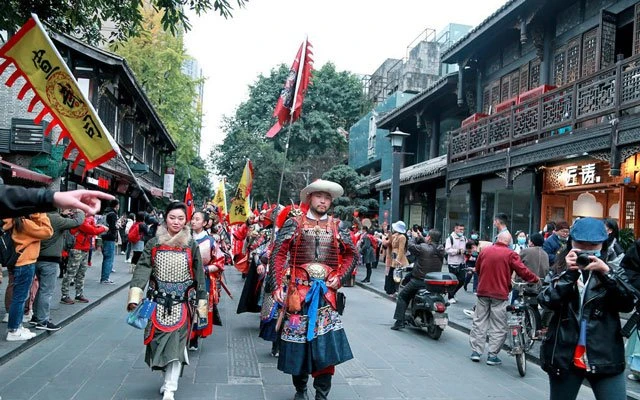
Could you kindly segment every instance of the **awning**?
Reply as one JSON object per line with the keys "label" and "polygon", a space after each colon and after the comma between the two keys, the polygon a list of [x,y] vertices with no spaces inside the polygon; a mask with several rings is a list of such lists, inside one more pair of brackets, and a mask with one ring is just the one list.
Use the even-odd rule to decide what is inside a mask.
{"label": "awning", "polygon": [[53,182],[53,178],[46,175],[35,172],[28,169],[12,163],[0,159],[0,163],[3,169],[9,170],[12,178],[18,179],[22,179],[35,182],[44,185],[48,185]]}
{"label": "awning", "polygon": [[[447,163],[447,154],[401,169],[400,174],[400,185],[405,185],[422,181],[440,176],[445,171]],[[391,187],[391,179],[388,179],[375,185],[376,190],[380,191]]]}
{"label": "awning", "polygon": [[163,190],[152,185],[142,180],[139,180],[140,184],[144,190],[151,194],[151,195],[155,197],[160,198],[163,196]]}

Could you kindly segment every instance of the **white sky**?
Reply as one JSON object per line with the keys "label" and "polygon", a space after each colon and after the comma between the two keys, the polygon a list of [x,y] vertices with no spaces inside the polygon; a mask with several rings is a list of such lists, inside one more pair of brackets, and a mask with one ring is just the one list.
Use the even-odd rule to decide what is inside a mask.
{"label": "white sky", "polygon": [[204,91],[204,124],[202,135],[201,156],[206,157],[213,146],[223,141],[225,135],[220,128],[223,115],[232,115],[239,104],[247,99],[247,87],[254,82],[260,73],[266,74],[280,62],[290,66],[301,42],[307,34],[314,48],[315,67],[319,68],[330,60],[340,70],[346,70],[359,74],[372,74],[386,58],[404,58],[407,46],[427,28],[433,28],[440,32],[447,23],[457,23],[475,26],[500,7],[507,0],[256,0],[250,0],[244,9],[235,10],[233,18],[226,20],[213,12],[200,17],[191,16],[192,30],[186,34],[187,52],[198,61],[207,80]]}

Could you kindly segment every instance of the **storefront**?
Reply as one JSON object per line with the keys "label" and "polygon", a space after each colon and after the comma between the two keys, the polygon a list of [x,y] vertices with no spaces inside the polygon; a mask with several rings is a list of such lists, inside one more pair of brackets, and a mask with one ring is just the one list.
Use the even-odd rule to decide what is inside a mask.
{"label": "storefront", "polygon": [[620,227],[636,230],[640,221],[637,208],[640,192],[637,188],[640,183],[640,154],[635,154],[628,159],[622,165],[620,176],[610,176],[609,163],[586,158],[580,159],[560,165],[545,168],[543,190],[541,216],[541,222],[565,220],[571,222],[580,217],[611,218],[616,219]]}

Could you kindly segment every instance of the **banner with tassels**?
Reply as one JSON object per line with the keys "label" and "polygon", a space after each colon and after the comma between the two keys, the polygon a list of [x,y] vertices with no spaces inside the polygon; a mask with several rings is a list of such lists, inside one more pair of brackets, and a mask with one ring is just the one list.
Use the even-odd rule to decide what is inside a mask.
{"label": "banner with tassels", "polygon": [[48,136],[56,125],[62,130],[58,141],[69,137],[70,143],[63,154],[66,159],[75,148],[78,152],[72,167],[75,168],[81,160],[85,160],[85,172],[107,161],[119,153],[119,148],[101,121],[92,105],[81,92],[73,75],[48,36],[36,15],[32,14],[32,18],[4,45],[0,49],[0,77],[11,64],[16,68],[4,84],[11,88],[21,76],[26,81],[16,97],[22,101],[30,90],[34,93],[27,110],[32,113],[38,104],[42,104],[42,109],[33,121],[38,125],[49,114],[51,119],[44,133]]}

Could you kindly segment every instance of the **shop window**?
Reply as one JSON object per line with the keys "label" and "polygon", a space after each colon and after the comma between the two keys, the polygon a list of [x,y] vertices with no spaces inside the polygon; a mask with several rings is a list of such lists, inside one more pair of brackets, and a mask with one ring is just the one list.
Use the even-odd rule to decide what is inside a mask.
{"label": "shop window", "polygon": [[106,128],[113,137],[117,137],[116,126],[116,121],[117,107],[116,102],[112,95],[107,90],[100,97],[99,101],[99,105],[98,112],[100,118]]}
{"label": "shop window", "polygon": [[531,199],[533,187],[533,174],[523,174],[515,180],[513,190],[505,189],[505,181],[502,179],[485,180],[483,184],[480,202],[480,228],[479,226],[480,237],[484,240],[493,240],[497,233],[493,225],[493,218],[498,213],[504,213],[508,215],[509,219],[508,227],[512,234],[518,231],[523,231],[531,234],[532,226],[532,218]]}
{"label": "shop window", "polygon": [[635,231],[635,221],[636,207],[636,203],[633,201],[626,201],[625,204],[625,215],[624,228],[631,229]]}

